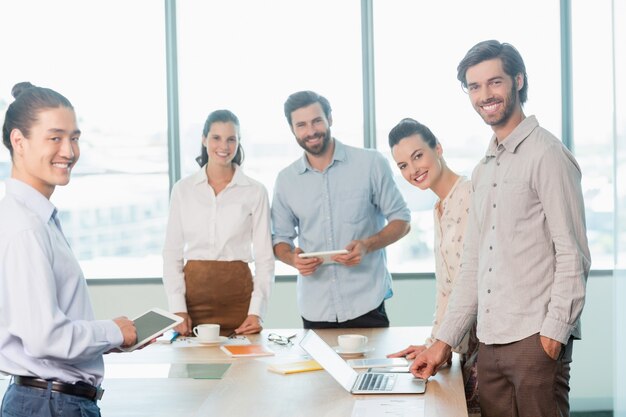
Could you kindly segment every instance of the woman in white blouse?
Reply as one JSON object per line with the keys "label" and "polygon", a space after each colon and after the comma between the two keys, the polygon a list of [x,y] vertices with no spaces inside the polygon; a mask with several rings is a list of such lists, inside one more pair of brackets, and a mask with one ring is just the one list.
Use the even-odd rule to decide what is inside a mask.
{"label": "woman in white blouse", "polygon": [[[245,175],[240,167],[243,160],[243,153],[240,141],[240,127],[238,118],[228,110],[216,110],[209,115],[203,128],[201,156],[196,159],[202,167],[198,172],[177,182],[172,189],[170,209],[163,255],[164,264],[163,279],[170,310],[186,320],[175,329],[182,335],[188,335],[194,326],[204,323],[216,323],[221,325],[220,334],[252,334],[262,331],[261,320],[266,311],[274,276],[274,258],[271,241],[269,202],[266,189],[261,183]],[[254,276],[248,267],[254,261]]]}
{"label": "woman in white blouse", "polygon": [[[436,307],[431,336],[423,345],[413,345],[399,352],[389,355],[391,357],[405,357],[411,360],[431,344],[444,317],[449,298],[454,288],[456,278],[459,272],[462,253],[466,221],[468,216],[472,189],[470,180],[453,172],[447,165],[443,157],[442,146],[427,126],[409,118],[401,120],[389,133],[389,143],[393,157],[404,178],[411,184],[423,190],[431,189],[439,198],[434,208],[435,240]],[[476,336],[476,325],[453,351],[461,354],[467,403],[470,416],[480,415],[476,377],[476,361],[478,350],[478,340]]]}

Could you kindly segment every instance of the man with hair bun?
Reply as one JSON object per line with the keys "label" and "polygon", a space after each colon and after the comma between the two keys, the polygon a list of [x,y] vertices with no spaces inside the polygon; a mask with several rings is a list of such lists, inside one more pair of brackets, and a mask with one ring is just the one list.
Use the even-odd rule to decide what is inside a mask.
{"label": "man with hair bun", "polygon": [[0,202],[0,349],[0,372],[12,376],[0,410],[0,416],[100,416],[98,403],[103,391],[100,387],[104,374],[103,354],[116,348],[134,345],[137,338],[134,323],[124,316],[111,320],[95,320],[83,273],[63,234],[55,206],[49,200],[56,186],[68,184],[71,172],[80,155],[78,142],[80,135],[73,106],[65,97],[53,90],[24,82],[14,85],[12,93],[16,100],[7,108],[2,132],[3,142],[10,152],[12,163],[11,178],[6,180],[6,195]]}

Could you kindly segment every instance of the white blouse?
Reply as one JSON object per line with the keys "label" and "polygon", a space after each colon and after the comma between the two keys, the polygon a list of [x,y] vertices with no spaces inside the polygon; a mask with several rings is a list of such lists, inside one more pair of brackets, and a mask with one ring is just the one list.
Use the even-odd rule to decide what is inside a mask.
{"label": "white blouse", "polygon": [[[432,330],[432,335],[425,344],[429,345],[433,342],[446,311],[449,298],[454,288],[456,278],[460,270],[464,236],[472,192],[471,181],[465,177],[459,177],[445,198],[435,204],[434,211],[435,237],[434,247],[436,267],[436,306]],[[457,347],[452,350],[458,353],[465,353],[468,348],[469,332]],[[438,214],[441,206],[441,216]]]}
{"label": "white blouse", "polygon": [[172,189],[169,216],[163,253],[163,280],[170,311],[175,312],[187,312],[185,294],[186,290],[183,269],[186,260],[206,260],[254,262],[253,279],[253,290],[248,314],[255,314],[262,318],[266,312],[272,284],[274,280],[274,257],[271,239],[269,199],[265,187],[259,182],[245,175],[241,168],[237,165],[232,181],[216,196],[208,181],[205,165],[200,171],[177,182]]}

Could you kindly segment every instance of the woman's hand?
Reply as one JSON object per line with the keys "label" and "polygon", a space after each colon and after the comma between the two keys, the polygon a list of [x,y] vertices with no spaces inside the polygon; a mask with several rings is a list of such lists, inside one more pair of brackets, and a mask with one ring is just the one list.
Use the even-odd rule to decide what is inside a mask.
{"label": "woman's hand", "polygon": [[251,314],[247,316],[247,317],[244,321],[235,331],[236,334],[253,334],[261,332],[262,328],[261,323],[259,316]]}
{"label": "woman's hand", "polygon": [[387,355],[387,357],[391,358],[400,357],[404,357],[409,360],[414,359],[417,355],[426,350],[426,345],[410,345],[409,347],[401,351]]}

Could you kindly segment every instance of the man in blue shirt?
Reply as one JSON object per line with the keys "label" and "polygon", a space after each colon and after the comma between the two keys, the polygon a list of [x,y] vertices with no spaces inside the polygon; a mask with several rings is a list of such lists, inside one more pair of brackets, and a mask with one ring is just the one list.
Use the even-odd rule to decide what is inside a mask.
{"label": "man in blue shirt", "polygon": [[[298,143],[304,150],[304,155],[279,173],[274,190],[272,213],[274,254],[281,261],[298,269],[297,293],[298,303],[305,328],[388,327],[389,323],[383,301],[392,296],[391,276],[386,266],[385,247],[406,235],[410,227],[410,212],[394,182],[389,164],[378,151],[346,146],[331,136],[332,123],[331,108],[327,99],[311,91],[301,91],[290,95],[284,106],[285,116]],[[324,263],[318,258],[299,258],[299,253],[335,250],[345,248],[349,253],[333,256],[334,263]],[[297,237],[298,247],[293,243]]]}

